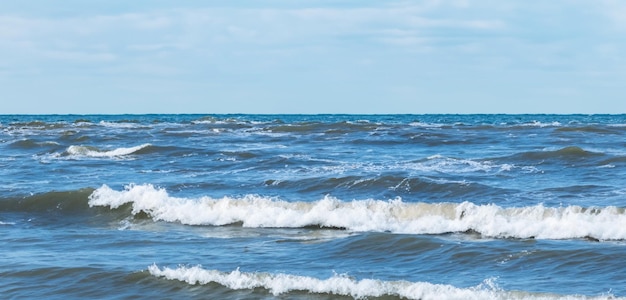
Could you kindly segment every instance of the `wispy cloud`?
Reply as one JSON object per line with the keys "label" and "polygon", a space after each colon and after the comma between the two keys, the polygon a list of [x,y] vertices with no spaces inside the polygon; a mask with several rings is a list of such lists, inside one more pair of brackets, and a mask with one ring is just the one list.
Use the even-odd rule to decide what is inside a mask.
{"label": "wispy cloud", "polygon": [[[12,13],[8,10],[0,14],[0,56],[11,58],[2,62],[0,75],[9,80],[12,74],[24,74],[25,70],[34,70],[43,77],[61,73],[112,85],[115,78],[124,78],[126,85],[138,84],[134,91],[153,88],[154,84],[145,83],[151,78],[162,84],[184,83],[201,87],[209,81],[216,91],[222,85],[221,95],[235,95],[226,88],[248,84],[250,90],[244,94],[289,99],[300,93],[321,96],[319,90],[311,88],[316,84],[329,91],[362,97],[404,94],[402,105],[416,95],[446,95],[447,85],[454,85],[457,89],[487,97],[487,93],[472,89],[472,85],[492,88],[493,97],[503,96],[505,89],[494,88],[494,83],[515,85],[527,92],[551,80],[554,91],[582,89],[589,79],[610,81],[614,78],[624,78],[626,42],[621,38],[626,28],[626,5],[618,0],[532,2],[522,1],[470,0],[384,1],[376,2],[348,1],[338,5],[325,1],[287,2],[223,3],[219,6],[198,2],[186,5],[173,3],[154,5],[117,3],[115,10],[86,10],[76,14]],[[285,85],[293,86],[292,90],[286,90]]]}
{"label": "wispy cloud", "polygon": [[6,16],[0,17],[0,36],[11,41],[18,39],[30,39],[42,43],[61,39],[82,42],[81,38],[87,39],[106,38],[107,44],[123,43],[129,39],[148,40],[156,44],[164,40],[183,39],[193,37],[197,43],[225,42],[248,43],[289,42],[322,36],[326,37],[368,34],[377,37],[372,40],[384,41],[384,34],[393,30],[413,30],[416,34],[419,29],[436,29],[457,28],[463,30],[498,30],[505,24],[500,20],[464,17],[460,19],[454,19],[421,15],[428,13],[436,7],[435,2],[427,2],[428,4],[420,6],[405,4],[395,4],[386,6],[334,8],[330,7],[310,8],[254,8],[250,9],[230,8],[179,9],[130,13],[62,18],[33,18]]}

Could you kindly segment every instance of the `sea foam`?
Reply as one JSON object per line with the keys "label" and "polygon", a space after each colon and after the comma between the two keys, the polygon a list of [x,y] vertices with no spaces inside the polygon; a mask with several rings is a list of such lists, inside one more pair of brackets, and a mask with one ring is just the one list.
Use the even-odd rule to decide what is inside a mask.
{"label": "sea foam", "polygon": [[104,158],[109,158],[120,157],[132,154],[145,148],[152,146],[152,145],[148,143],[137,146],[131,147],[122,147],[107,151],[99,149],[94,147],[84,146],[79,146],[73,145],[68,147],[66,151],[67,154],[72,157],[81,157]]}
{"label": "sea foam", "polygon": [[451,285],[435,284],[424,282],[394,281],[387,281],[372,279],[364,279],[358,280],[345,275],[336,274],[326,279],[280,273],[276,274],[257,272],[242,272],[238,269],[231,272],[224,272],[204,269],[200,266],[171,268],[166,267],[160,268],[155,264],[148,267],[148,272],[153,276],[185,282],[193,285],[215,283],[234,290],[263,288],[275,296],[295,291],[304,291],[310,293],[350,296],[356,299],[363,299],[370,297],[395,296],[408,299],[516,299],[616,299],[611,296],[590,297],[571,295],[537,294],[524,292],[506,291],[498,288],[493,277],[476,286],[467,288],[459,288]]}
{"label": "sea foam", "polygon": [[113,209],[129,204],[132,208],[132,214],[145,213],[157,221],[176,222],[188,225],[208,225],[219,226],[240,223],[243,227],[272,228],[298,228],[312,226],[343,229],[356,232],[386,232],[410,234],[441,234],[459,232],[476,232],[488,237],[507,238],[567,239],[585,238],[595,240],[626,240],[626,213],[624,208],[611,206],[595,208],[587,208],[578,206],[548,207],[541,205],[506,208],[495,205],[477,205],[470,202],[454,203],[419,203],[405,202],[400,199],[386,200],[360,200],[344,201],[328,196],[313,202],[289,201],[255,195],[247,195],[239,198],[225,197],[217,199],[209,197],[189,198],[172,197],[164,189],[145,184],[141,185],[129,185],[120,192],[105,185],[95,190],[89,197],[89,206],[107,206]]}

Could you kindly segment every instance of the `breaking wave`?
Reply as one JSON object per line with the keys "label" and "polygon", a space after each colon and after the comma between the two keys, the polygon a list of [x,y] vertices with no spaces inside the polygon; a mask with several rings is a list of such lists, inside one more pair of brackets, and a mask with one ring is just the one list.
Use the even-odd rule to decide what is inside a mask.
{"label": "breaking wave", "polygon": [[455,203],[410,203],[397,199],[385,201],[379,200],[362,200],[344,201],[328,196],[314,202],[290,201],[254,195],[247,195],[239,198],[225,197],[217,199],[209,197],[191,198],[179,198],[170,196],[165,189],[147,185],[130,185],[120,192],[105,185],[93,191],[89,198],[89,207],[107,206],[112,209],[131,206],[132,215],[145,213],[155,221],[176,222],[187,225],[201,225],[218,226],[240,224],[244,227],[271,228],[291,228],[314,227],[342,229],[357,232],[386,232],[412,234],[442,234],[460,232],[476,232],[484,236],[499,238],[573,239],[606,240],[626,240],[626,209],[618,207],[583,207],[579,206],[547,207],[540,205],[506,208],[495,205],[477,205],[469,202]]}
{"label": "breaking wave", "polygon": [[103,158],[110,158],[121,157],[137,153],[142,150],[143,150],[153,146],[147,143],[138,146],[130,147],[122,147],[111,150],[103,150],[95,147],[87,146],[79,146],[73,145],[68,147],[64,154],[71,157],[80,157]]}
{"label": "breaking wave", "polygon": [[493,277],[476,286],[467,288],[460,288],[450,285],[427,283],[429,282],[387,281],[372,279],[364,279],[358,280],[345,275],[336,274],[326,279],[280,273],[276,274],[256,272],[242,272],[238,269],[231,272],[224,272],[204,269],[200,266],[171,268],[166,267],[160,268],[155,264],[148,267],[148,272],[153,276],[185,282],[192,285],[203,285],[215,283],[234,290],[251,289],[261,288],[276,296],[295,291],[304,291],[308,293],[350,296],[356,299],[363,299],[369,297],[382,297],[386,296],[399,297],[403,299],[563,299],[615,299],[611,296],[590,297],[571,295],[567,296],[551,294],[543,294],[513,291],[504,291],[497,286]]}

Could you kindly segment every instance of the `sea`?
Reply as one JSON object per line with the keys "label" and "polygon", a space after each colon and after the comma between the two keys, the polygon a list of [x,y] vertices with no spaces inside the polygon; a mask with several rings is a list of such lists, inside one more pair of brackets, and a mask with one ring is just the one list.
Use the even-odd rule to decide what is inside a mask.
{"label": "sea", "polygon": [[285,115],[151,114],[147,115],[0,115],[0,299],[626,299],[626,115]]}

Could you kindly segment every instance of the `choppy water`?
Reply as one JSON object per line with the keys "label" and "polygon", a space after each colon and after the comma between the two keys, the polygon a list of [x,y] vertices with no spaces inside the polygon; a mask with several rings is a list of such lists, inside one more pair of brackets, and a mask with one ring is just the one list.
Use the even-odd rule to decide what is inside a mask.
{"label": "choppy water", "polygon": [[626,296],[626,115],[391,115],[377,116],[333,115],[157,115],[17,116],[5,115],[0,117],[0,290],[2,298],[67,298],[327,299],[344,298],[395,299],[603,299]]}

